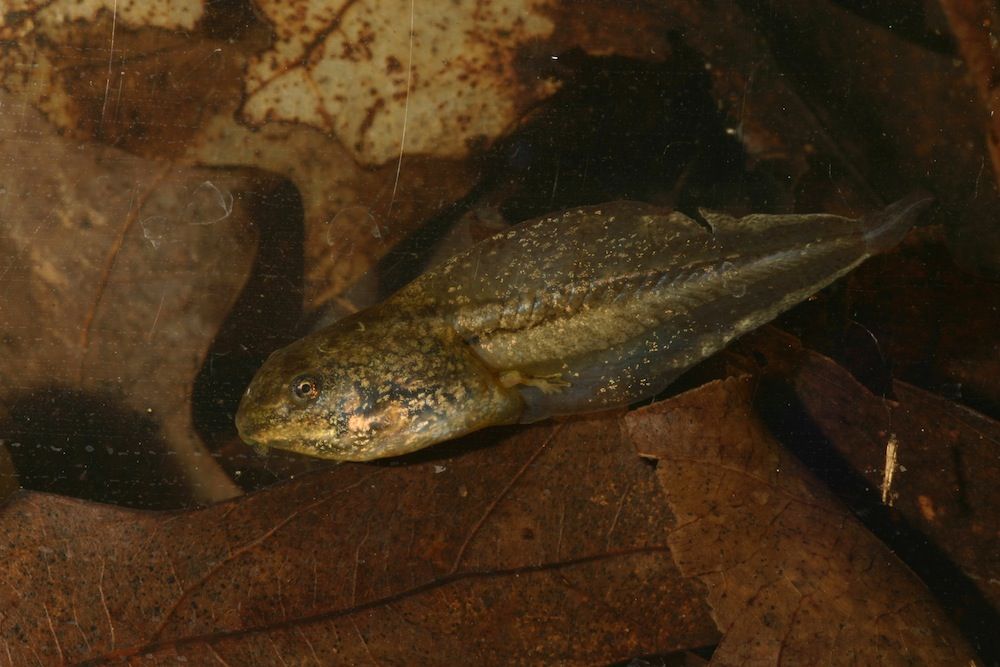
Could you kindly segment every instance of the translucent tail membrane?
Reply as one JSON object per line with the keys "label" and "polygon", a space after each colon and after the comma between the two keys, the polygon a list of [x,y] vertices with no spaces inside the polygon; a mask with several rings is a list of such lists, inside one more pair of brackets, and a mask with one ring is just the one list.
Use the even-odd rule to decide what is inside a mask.
{"label": "translucent tail membrane", "polygon": [[875,255],[897,246],[919,217],[933,202],[933,198],[923,193],[915,193],[890,205],[880,212],[865,217],[862,222],[866,225],[865,238],[869,255]]}

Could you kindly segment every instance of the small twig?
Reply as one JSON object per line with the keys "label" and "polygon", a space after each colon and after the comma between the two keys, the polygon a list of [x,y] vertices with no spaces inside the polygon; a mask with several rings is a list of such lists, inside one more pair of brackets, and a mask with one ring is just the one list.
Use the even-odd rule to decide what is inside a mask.
{"label": "small twig", "polygon": [[894,505],[895,496],[892,492],[892,486],[895,474],[898,467],[898,440],[895,433],[890,433],[886,448],[885,461],[882,485],[881,486],[881,499],[883,504],[890,507]]}

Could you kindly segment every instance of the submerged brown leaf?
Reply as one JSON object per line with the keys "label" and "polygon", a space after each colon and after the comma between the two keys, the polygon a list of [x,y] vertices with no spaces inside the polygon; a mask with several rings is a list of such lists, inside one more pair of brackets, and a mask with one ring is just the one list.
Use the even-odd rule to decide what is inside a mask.
{"label": "submerged brown leaf", "polygon": [[883,388],[890,398],[875,393],[831,359],[802,346],[800,341],[769,326],[740,340],[725,356],[737,366],[763,375],[757,407],[787,445],[834,488],[839,497],[925,581],[951,617],[988,660],[998,651],[994,633],[1000,576],[1000,533],[996,529],[1000,500],[996,493],[1000,462],[997,457],[1000,426],[989,417],[896,379]]}
{"label": "submerged brown leaf", "polygon": [[4,541],[0,548],[0,605],[4,627],[20,629],[5,638],[15,664],[183,657],[199,665],[217,658],[234,665],[296,660],[334,663],[455,664],[597,663],[715,643],[717,634],[697,586],[679,576],[665,543],[673,522],[665,507],[652,469],[634,456],[614,415],[480,435],[454,444],[452,454],[474,445],[492,445],[451,458],[405,466],[375,467],[348,464],[215,507],[178,514],[143,514],[51,496],[24,494],[15,497],[0,513]]}
{"label": "submerged brown leaf", "polygon": [[669,507],[678,521],[667,543],[684,576],[703,581],[715,620],[725,634],[711,661],[713,665],[842,663],[849,664],[965,664],[973,661],[973,655],[923,585],[795,460],[770,435],[750,409],[751,383],[745,378],[714,383],[626,416],[625,421],[638,452],[658,459],[657,473]]}
{"label": "submerged brown leaf", "polygon": [[[7,91],[44,113],[51,122],[85,140],[99,139],[126,145],[142,141],[159,143],[160,155],[174,153],[163,146],[179,136],[187,136],[203,115],[204,107],[213,107],[214,90],[208,92],[208,104],[193,105],[187,97],[194,74],[204,69],[217,69],[219,60],[208,40],[195,49],[181,34],[194,28],[204,15],[203,0],[146,0],[142,2],[118,2],[114,0],[17,0],[0,5],[0,35],[5,45],[0,63],[0,80]],[[187,46],[183,67],[167,68],[163,51],[179,50]],[[170,91],[155,90],[157,84]]]}
{"label": "submerged brown leaf", "polygon": [[[223,499],[240,491],[216,466],[191,425],[189,390],[215,333],[247,277],[256,243],[245,191],[267,191],[268,183],[247,173],[189,169],[129,156],[113,149],[95,148],[82,151],[55,136],[33,111],[15,115],[0,114],[4,158],[0,167],[5,196],[0,243],[0,351],[0,377],[15,379],[0,385],[0,431],[29,486],[63,489],[67,480],[91,478],[95,497],[133,503],[143,495],[154,505]],[[142,488],[121,488],[115,480],[135,485],[134,474],[150,469],[153,459],[159,463]]]}
{"label": "submerged brown leaf", "polygon": [[[917,580],[790,459],[750,413],[747,381],[717,382],[626,417],[612,414],[478,434],[438,449],[447,458],[387,467],[347,464],[207,509],[175,514],[140,513],[34,493],[17,494],[0,512],[0,576],[8,585],[0,590],[4,627],[19,629],[5,637],[13,664],[174,659],[233,664],[280,662],[427,664],[593,664],[720,644],[712,663],[788,660],[802,665],[825,659],[887,664],[970,664],[973,658]],[[637,451],[660,457],[656,468],[636,455]]]}
{"label": "submerged brown leaf", "polygon": [[475,143],[490,142],[514,124],[525,110],[557,89],[554,80],[519,78],[514,61],[526,42],[542,40],[551,34],[555,26],[545,14],[546,3],[511,0],[472,3],[424,4],[400,0],[319,2],[307,0],[277,1],[260,0],[259,7],[274,24],[277,38],[273,48],[255,57],[248,65],[243,113],[254,122],[286,120],[310,125],[334,134],[359,163],[378,166],[407,152],[454,158],[464,158]]}
{"label": "submerged brown leaf", "polygon": [[[1000,609],[1000,532],[997,528],[1000,504],[996,489],[1000,487],[1000,425],[985,416],[897,380],[893,386],[896,401],[877,397],[829,359],[810,352],[795,374],[793,384],[801,403],[833,445],[874,488],[884,488],[884,495],[897,511],[921,531],[961,569],[993,606]],[[887,475],[887,447],[895,446],[894,469]]]}

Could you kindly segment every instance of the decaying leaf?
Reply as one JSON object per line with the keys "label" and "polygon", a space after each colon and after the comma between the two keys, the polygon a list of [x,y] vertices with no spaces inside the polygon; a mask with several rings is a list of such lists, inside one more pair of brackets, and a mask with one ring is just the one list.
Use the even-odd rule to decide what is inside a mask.
{"label": "decaying leaf", "polygon": [[744,338],[725,355],[738,368],[761,374],[764,386],[758,394],[758,409],[776,431],[866,524],[920,575],[949,614],[984,656],[994,656],[1000,648],[994,629],[997,625],[998,533],[995,528],[998,508],[994,481],[998,474],[997,443],[1000,439],[1000,426],[988,417],[898,380],[880,387],[895,398],[887,398],[874,392],[829,358],[803,346],[798,339],[768,327]]}
{"label": "decaying leaf", "polygon": [[905,568],[773,439],[750,409],[751,383],[745,378],[706,385],[702,388],[627,415],[624,420],[639,453],[658,459],[657,474],[677,525],[667,542],[683,576],[699,580],[706,586],[708,603],[724,636],[713,657],[712,664],[819,664],[832,661],[853,664],[968,664],[975,659],[923,585]]}
{"label": "decaying leaf", "polygon": [[25,493],[14,498],[0,513],[4,541],[0,548],[0,607],[7,643],[13,664],[155,659],[246,664],[280,662],[426,664],[606,663],[632,656],[714,644],[718,635],[696,586],[680,577],[665,545],[672,521],[662,502],[653,472],[622,439],[616,416],[607,416],[468,438],[451,446],[452,457],[404,466],[376,467],[347,464],[208,509],[176,514],[144,514],[57,497]]}
{"label": "decaying leaf", "polygon": [[202,17],[205,3],[199,0],[6,0],[0,10],[0,35],[5,39],[21,38],[40,27],[79,21],[94,21],[101,12],[113,13],[115,22],[123,29],[145,26],[154,26],[166,29],[192,29]]}
{"label": "decaying leaf", "polygon": [[802,404],[834,446],[876,488],[884,483],[887,444],[895,441],[897,470],[887,491],[894,508],[945,552],[995,607],[1000,608],[1000,531],[996,530],[1000,507],[995,491],[1000,481],[1000,425],[984,416],[900,381],[893,383],[896,400],[887,400],[873,395],[836,364],[821,355],[808,353],[794,376],[793,385]]}
{"label": "decaying leaf", "polygon": [[[199,0],[132,0],[119,2],[114,0],[58,1],[15,0],[0,5],[0,39],[5,40],[0,63],[0,83],[23,104],[31,103],[61,127],[86,129],[96,139],[118,122],[135,123],[136,117],[121,119],[123,94],[132,92],[142,77],[126,77],[126,54],[135,43],[135,29],[149,27],[148,35],[162,38],[167,30],[191,30],[202,17],[205,5]],[[145,98],[158,98],[160,102],[176,100],[176,95],[147,90]],[[80,113],[87,98],[92,98],[97,107],[93,113]],[[164,128],[158,127],[154,131],[160,135]],[[143,83],[149,87],[148,75]],[[127,95],[131,105],[133,95]]]}
{"label": "decaying leaf", "polygon": [[256,245],[243,190],[267,191],[269,184],[248,174],[181,168],[95,147],[82,151],[54,135],[34,111],[19,114],[0,113],[0,132],[3,136],[3,224],[0,230],[0,377],[13,380],[0,384],[3,436],[20,466],[48,466],[32,484],[61,489],[59,476],[93,476],[98,497],[113,499],[130,495],[115,486],[115,460],[138,459],[140,469],[156,456],[166,467],[149,480],[148,496],[174,485],[167,473],[177,467],[201,502],[233,496],[239,490],[219,471],[191,428],[190,387],[218,327],[246,279]]}
{"label": "decaying leaf", "polygon": [[518,120],[526,109],[555,90],[554,81],[521,81],[513,62],[523,44],[550,36],[554,26],[544,12],[545,4],[520,0],[439,4],[394,0],[339,1],[299,0],[288,2],[263,0],[260,9],[273,20],[278,38],[272,49],[253,59],[248,70],[244,115],[257,122],[287,120],[308,124],[335,134],[359,162],[378,165],[398,157],[403,151],[452,158],[466,157],[473,143],[493,140]]}
{"label": "decaying leaf", "polygon": [[[886,664],[972,664],[972,657],[917,580],[781,451],[749,411],[749,384],[736,380],[709,385],[625,418],[610,414],[474,435],[438,450],[439,459],[387,467],[347,464],[210,508],[175,514],[145,514],[39,494],[19,493],[1,510],[0,525],[9,538],[0,547],[1,605],[4,627],[18,627],[6,640],[13,664],[178,659],[244,664],[285,661],[445,664],[601,663],[716,644],[714,664],[743,664],[750,658],[810,663],[825,657]],[[636,456],[636,450],[660,457],[655,469]]]}

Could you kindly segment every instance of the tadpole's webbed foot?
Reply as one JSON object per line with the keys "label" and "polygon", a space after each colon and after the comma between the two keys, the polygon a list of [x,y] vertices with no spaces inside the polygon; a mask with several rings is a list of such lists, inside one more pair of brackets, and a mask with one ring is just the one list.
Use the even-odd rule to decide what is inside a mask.
{"label": "tadpole's webbed foot", "polygon": [[503,372],[499,379],[503,386],[509,388],[519,385],[531,386],[537,388],[544,394],[549,395],[558,393],[571,386],[571,383],[563,379],[561,373],[557,373],[540,376],[535,376],[525,375],[516,370],[512,370]]}

